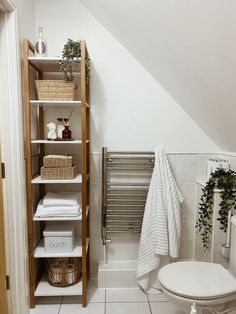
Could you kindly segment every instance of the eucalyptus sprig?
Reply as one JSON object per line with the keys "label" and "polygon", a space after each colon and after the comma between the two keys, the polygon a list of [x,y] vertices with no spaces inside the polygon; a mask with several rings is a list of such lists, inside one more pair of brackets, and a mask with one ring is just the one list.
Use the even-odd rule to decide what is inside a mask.
{"label": "eucalyptus sprig", "polygon": [[221,199],[219,213],[219,217],[218,219],[221,225],[220,229],[226,232],[228,225],[228,214],[230,209],[236,209],[236,192],[235,188],[236,184],[236,172],[231,170],[227,171],[223,169],[219,169],[212,173],[210,178],[202,190],[202,194],[200,199],[198,215],[199,214],[196,224],[196,227],[201,234],[203,244],[203,248],[206,252],[208,250],[211,236],[212,232],[212,218],[214,202],[214,189],[217,188],[221,190],[220,193]]}

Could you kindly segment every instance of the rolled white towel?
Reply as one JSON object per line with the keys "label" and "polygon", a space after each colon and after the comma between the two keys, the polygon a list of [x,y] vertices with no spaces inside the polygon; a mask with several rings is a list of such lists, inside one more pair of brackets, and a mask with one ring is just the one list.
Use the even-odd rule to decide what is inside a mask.
{"label": "rolled white towel", "polygon": [[51,206],[77,206],[81,201],[81,193],[77,192],[59,192],[55,193],[53,192],[49,192],[44,196],[43,201],[43,205],[48,207]]}
{"label": "rolled white towel", "polygon": [[82,210],[80,204],[78,204],[75,206],[51,206],[47,207],[43,206],[43,200],[40,200],[39,205],[38,203],[37,209],[35,215],[37,217],[55,217],[78,216],[81,214]]}

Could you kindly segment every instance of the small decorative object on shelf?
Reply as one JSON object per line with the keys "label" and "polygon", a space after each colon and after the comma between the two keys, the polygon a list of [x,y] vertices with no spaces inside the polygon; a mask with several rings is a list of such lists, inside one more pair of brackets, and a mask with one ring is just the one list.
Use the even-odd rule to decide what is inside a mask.
{"label": "small decorative object on shelf", "polygon": [[71,139],[71,133],[72,135],[70,128],[69,130],[69,125],[65,125],[65,127],[62,133],[62,138],[68,140],[66,139]]}
{"label": "small decorative object on shelf", "polygon": [[80,41],[73,41],[72,39],[68,39],[67,43],[64,46],[62,53],[62,60],[60,60],[60,71],[64,72],[64,80],[67,81],[73,81],[74,79],[74,75],[73,73],[75,69],[79,68],[80,59],[81,55]]}
{"label": "small decorative object on shelf", "polygon": [[35,47],[36,56],[41,57],[45,57],[47,53],[47,45],[42,33],[43,31],[43,29],[40,25],[38,28],[38,35],[36,40]]}
{"label": "small decorative object on shelf", "polygon": [[55,140],[57,139],[56,128],[56,124],[52,122],[48,124],[47,125],[47,126],[49,130],[47,137],[48,140]]}
{"label": "small decorative object on shelf", "polygon": [[[62,120],[64,128],[62,131],[62,139],[65,140],[72,140],[72,133],[70,129],[69,129],[71,117],[72,117],[73,109],[72,109],[68,119],[60,118]],[[58,108],[58,110],[60,114],[62,118],[63,116],[60,110]]]}
{"label": "small decorative object on shelf", "polygon": [[67,125],[68,121],[68,119],[66,118],[57,118],[57,136],[60,141],[62,138],[62,133],[64,129],[64,121]]}

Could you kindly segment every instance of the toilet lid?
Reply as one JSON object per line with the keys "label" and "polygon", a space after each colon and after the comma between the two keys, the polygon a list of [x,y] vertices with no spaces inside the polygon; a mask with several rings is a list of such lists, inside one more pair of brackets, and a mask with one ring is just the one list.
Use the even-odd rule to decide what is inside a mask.
{"label": "toilet lid", "polygon": [[232,274],[225,269],[222,265],[213,263],[189,261],[182,262],[178,262],[166,265],[160,270],[158,275],[161,284],[165,289],[174,294],[188,298],[195,299],[211,299],[228,295],[232,294],[236,292],[236,280]]}

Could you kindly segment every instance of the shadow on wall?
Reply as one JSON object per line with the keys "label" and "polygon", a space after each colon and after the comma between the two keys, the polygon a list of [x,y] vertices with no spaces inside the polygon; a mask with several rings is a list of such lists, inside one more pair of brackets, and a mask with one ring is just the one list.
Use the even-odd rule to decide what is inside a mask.
{"label": "shadow on wall", "polygon": [[105,137],[104,130],[106,130],[106,115],[104,114],[106,111],[106,102],[104,90],[104,86],[101,81],[98,73],[91,60],[90,62],[91,76],[90,82],[90,86],[92,86],[92,91],[90,94],[91,100],[90,98],[91,112],[90,116],[91,118],[90,122],[91,124],[91,152],[101,153],[103,143],[105,142]]}

